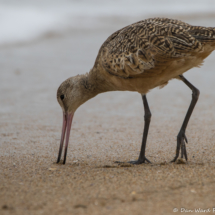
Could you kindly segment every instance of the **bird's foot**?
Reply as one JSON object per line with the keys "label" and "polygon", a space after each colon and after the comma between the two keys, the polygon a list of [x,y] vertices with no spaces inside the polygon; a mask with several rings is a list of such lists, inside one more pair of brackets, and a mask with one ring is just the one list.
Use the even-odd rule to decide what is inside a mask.
{"label": "bird's foot", "polygon": [[129,161],[128,163],[132,164],[137,165],[144,163],[146,163],[146,161],[149,163],[151,163],[145,156],[144,159],[139,159],[135,161]]}
{"label": "bird's foot", "polygon": [[187,136],[186,138],[185,132],[181,131],[180,131],[177,137],[177,145],[176,154],[175,158],[170,162],[175,162],[179,156],[179,152],[181,148],[181,158],[185,157],[185,158],[187,162],[187,154],[185,142],[188,143]]}
{"label": "bird's foot", "polygon": [[131,161],[125,162],[116,161],[114,162],[120,164],[125,163],[129,163],[134,165],[138,165],[144,163],[146,163],[147,160],[148,163],[152,163],[145,157],[143,159],[139,159],[135,161]]}

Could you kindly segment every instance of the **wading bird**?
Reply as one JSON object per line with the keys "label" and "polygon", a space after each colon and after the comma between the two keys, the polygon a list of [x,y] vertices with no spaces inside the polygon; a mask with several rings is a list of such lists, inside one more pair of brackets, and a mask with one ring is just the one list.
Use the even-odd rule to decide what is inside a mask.
{"label": "wading bird", "polygon": [[147,92],[156,87],[161,87],[167,84],[169,80],[176,78],[184,82],[192,91],[192,100],[180,130],[177,136],[177,141],[176,154],[172,162],[176,161],[181,149],[181,157],[187,159],[186,145],[187,139],[185,133],[189,120],[199,96],[199,90],[190,83],[182,74],[192,68],[201,66],[204,60],[215,48],[215,28],[207,27],[193,26],[181,21],[165,18],[150,18],[130,25],[119,30],[114,33],[104,42],[99,51],[93,67],[89,73],[72,77],[64,81],[57,90],[57,99],[63,111],[63,122],[61,139],[57,163],[60,161],[61,157],[65,134],[66,132],[66,138],[64,158],[63,164],[65,164],[70,133],[73,116],[77,108],[88,100],[94,97],[100,93],[111,91],[136,91],[140,93],[142,97],[145,114],[144,120],[145,120],[141,149],[139,157],[137,161],[130,161],[130,163],[137,164],[145,163],[145,161],[150,162],[145,155],[145,150],[151,115],[146,96]]}

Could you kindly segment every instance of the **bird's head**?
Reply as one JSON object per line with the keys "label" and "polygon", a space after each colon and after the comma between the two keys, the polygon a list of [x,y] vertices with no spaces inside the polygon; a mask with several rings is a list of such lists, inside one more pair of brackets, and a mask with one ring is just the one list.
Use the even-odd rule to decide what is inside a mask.
{"label": "bird's head", "polygon": [[65,148],[64,159],[63,163],[65,164],[66,160],[67,149],[69,140],[70,131],[74,114],[78,107],[88,100],[94,96],[95,96],[92,92],[92,90],[88,82],[88,75],[77,75],[66,80],[60,85],[57,91],[57,99],[63,111],[63,124],[62,131],[61,140],[58,158],[57,163],[60,162],[65,134],[66,132],[66,139]]}
{"label": "bird's head", "polygon": [[78,107],[86,101],[88,96],[87,94],[85,85],[87,77],[83,75],[79,75],[69,78],[62,83],[59,87],[57,91],[57,99],[64,113],[66,113],[70,114],[75,112]]}

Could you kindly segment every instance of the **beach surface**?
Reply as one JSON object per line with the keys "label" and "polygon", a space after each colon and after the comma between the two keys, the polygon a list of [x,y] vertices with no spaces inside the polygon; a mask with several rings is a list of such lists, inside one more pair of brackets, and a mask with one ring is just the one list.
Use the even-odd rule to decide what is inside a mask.
{"label": "beach surface", "polygon": [[[94,29],[86,28],[70,28],[66,31],[57,33],[49,33],[25,43],[21,42],[0,45],[0,96],[1,100],[0,109],[0,214],[4,215],[11,214],[23,215],[36,214],[99,214],[123,215],[132,214],[178,214],[190,210],[189,214],[196,214],[195,209],[210,209],[212,214],[215,207],[215,94],[214,86],[215,74],[215,53],[209,56],[201,68],[195,68],[185,74],[186,78],[200,90],[201,94],[188,126],[186,133],[188,140],[187,148],[188,156],[188,162],[184,164],[178,164],[169,162],[175,157],[176,138],[191,100],[191,90],[179,80],[172,80],[164,89],[154,89],[147,96],[152,116],[146,150],[146,157],[153,163],[137,165],[123,164],[117,165],[114,161],[127,161],[137,159],[139,154],[144,124],[144,111],[141,97],[138,93],[130,92],[114,92],[101,94],[81,106],[75,113],[70,138],[66,165],[56,164],[61,134],[62,118],[62,111],[56,99],[56,92],[59,85],[66,79],[74,75],[88,72],[93,66],[96,56],[101,45],[111,33],[130,23],[134,20],[113,18],[109,24],[104,17],[104,25]],[[189,23],[199,25],[214,26],[214,18],[211,14],[196,16],[173,16]]]}

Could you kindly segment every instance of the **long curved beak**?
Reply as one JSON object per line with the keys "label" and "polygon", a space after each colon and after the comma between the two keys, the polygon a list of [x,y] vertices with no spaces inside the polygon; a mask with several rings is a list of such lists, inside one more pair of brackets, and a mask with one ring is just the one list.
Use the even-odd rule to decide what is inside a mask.
{"label": "long curved beak", "polygon": [[72,113],[64,113],[63,111],[63,120],[62,131],[60,145],[59,152],[58,156],[57,163],[59,163],[61,158],[64,141],[65,135],[66,132],[66,141],[65,146],[64,157],[63,164],[67,163],[66,162],[67,151],[69,140],[70,133],[72,122],[72,121],[74,114]]}

